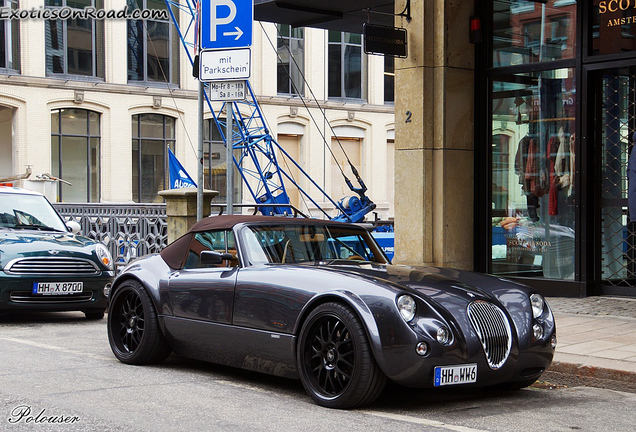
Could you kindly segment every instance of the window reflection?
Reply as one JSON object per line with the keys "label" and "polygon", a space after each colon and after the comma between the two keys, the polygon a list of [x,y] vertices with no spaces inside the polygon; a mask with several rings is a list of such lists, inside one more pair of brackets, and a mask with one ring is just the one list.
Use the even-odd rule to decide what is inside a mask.
{"label": "window reflection", "polygon": [[277,52],[278,54],[277,77],[277,90],[278,94],[304,95],[304,28],[294,28],[286,24],[278,24]]}
{"label": "window reflection", "polygon": [[576,1],[550,0],[545,3],[521,0],[494,1],[493,28],[493,66],[507,66],[574,58],[576,11]]}
{"label": "window reflection", "polygon": [[535,276],[560,279],[572,279],[574,275],[574,221],[576,194],[575,113],[575,86],[573,69],[562,69],[534,74],[516,74],[500,77],[493,83],[493,116],[491,150],[492,160],[492,273],[522,276]]}

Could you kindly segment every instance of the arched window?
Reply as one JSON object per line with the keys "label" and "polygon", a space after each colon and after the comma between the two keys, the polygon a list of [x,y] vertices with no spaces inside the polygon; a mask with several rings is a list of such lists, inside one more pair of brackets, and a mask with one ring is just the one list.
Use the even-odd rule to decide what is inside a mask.
{"label": "arched window", "polygon": [[146,203],[161,202],[161,198],[157,195],[158,191],[166,189],[168,182],[168,154],[167,149],[175,150],[175,119],[164,115],[156,114],[141,114],[132,116],[132,183],[133,201]]}
{"label": "arched window", "polygon": [[100,114],[92,111],[74,108],[63,108],[52,111],[51,119],[52,175],[64,180],[64,182],[58,182],[58,200],[66,202],[100,202]]}

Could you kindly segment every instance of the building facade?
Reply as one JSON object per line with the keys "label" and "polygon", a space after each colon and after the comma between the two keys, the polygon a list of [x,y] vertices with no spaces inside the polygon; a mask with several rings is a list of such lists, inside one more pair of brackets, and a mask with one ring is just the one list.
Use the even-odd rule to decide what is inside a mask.
{"label": "building facade", "polygon": [[[172,150],[194,179],[197,172],[198,123],[197,82],[192,75],[192,65],[168,13],[141,19],[0,20],[0,178],[20,174],[30,165],[34,175],[46,173],[66,181],[56,184],[55,198],[62,202],[111,203],[160,202],[157,192],[168,187],[168,149]],[[393,218],[393,172],[394,110],[392,96],[392,70],[385,72],[384,58],[363,54],[360,35],[315,29],[292,29],[288,26],[255,22],[250,82],[273,137],[328,194],[337,200],[349,194],[338,174],[344,157],[336,136],[368,185],[370,198],[378,205],[379,218]],[[167,12],[165,1],[67,0],[1,0],[2,7],[20,11],[69,7],[75,10],[86,6],[107,10],[135,9]],[[225,150],[209,108],[204,112],[205,187],[221,191],[220,201],[225,200]],[[292,202],[305,212],[316,211],[289,185]],[[244,185],[237,181],[235,197],[251,203]],[[180,22],[190,21],[186,11],[173,6],[172,11]],[[301,187],[309,189],[308,180],[300,180]],[[332,204],[320,202],[330,211]]]}
{"label": "building facade", "polygon": [[[636,196],[636,177],[629,178],[629,161],[636,134],[635,63],[636,55],[636,1],[591,1],[552,0],[545,2],[517,1],[480,1],[485,27],[484,42],[476,52],[486,60],[479,75],[477,98],[488,109],[476,116],[477,132],[476,139],[482,151],[476,151],[476,166],[485,187],[475,191],[482,208],[479,218],[479,241],[484,252],[476,265],[496,274],[534,280],[549,292],[577,295],[607,294],[636,296],[634,225],[636,208],[628,205]],[[630,168],[636,170],[636,158]]]}
{"label": "building facade", "polygon": [[[396,244],[396,260],[477,269],[532,285],[547,295],[582,296],[604,294],[636,296],[634,219],[636,198],[636,154],[632,150],[636,136],[635,70],[636,62],[636,2],[628,0],[565,0],[525,1],[478,0],[471,2],[449,1],[410,3],[411,21],[399,16],[395,23],[409,31],[409,58],[396,62]],[[407,0],[395,2],[395,13],[405,10]]]}

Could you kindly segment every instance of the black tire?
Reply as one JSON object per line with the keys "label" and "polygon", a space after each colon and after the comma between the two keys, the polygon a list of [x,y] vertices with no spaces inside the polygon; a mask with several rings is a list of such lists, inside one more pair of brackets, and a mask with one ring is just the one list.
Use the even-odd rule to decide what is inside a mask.
{"label": "black tire", "polygon": [[320,305],[310,313],[302,327],[297,348],[298,371],[305,390],[318,405],[330,408],[348,409],[371,403],[382,393],[387,379],[377,364],[371,351],[366,332],[360,319],[350,307],[334,302]]}
{"label": "black tire", "polygon": [[102,320],[105,314],[104,310],[99,310],[101,311],[85,311],[84,313],[87,320]]}
{"label": "black tire", "polygon": [[159,327],[156,311],[148,293],[139,282],[132,280],[124,281],[116,291],[109,305],[108,320],[107,325],[109,342],[112,350],[117,359],[124,363],[137,365],[158,363],[166,359],[170,355],[171,350]]}

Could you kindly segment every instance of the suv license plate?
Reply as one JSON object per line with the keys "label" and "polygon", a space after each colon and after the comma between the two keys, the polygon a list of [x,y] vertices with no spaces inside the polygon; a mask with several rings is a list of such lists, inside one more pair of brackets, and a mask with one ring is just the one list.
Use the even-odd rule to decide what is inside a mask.
{"label": "suv license plate", "polygon": [[64,295],[81,293],[83,290],[83,282],[58,282],[42,283],[34,282],[32,292],[33,294],[44,295]]}
{"label": "suv license plate", "polygon": [[434,386],[440,386],[473,383],[477,380],[477,364],[465,364],[463,365],[445,366],[435,367],[434,382]]}

